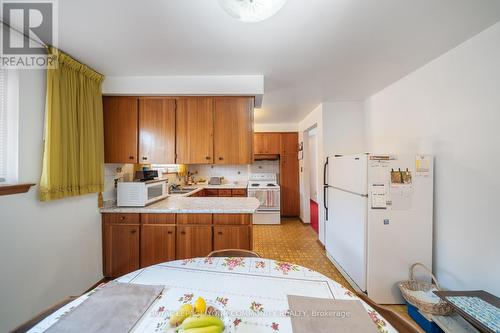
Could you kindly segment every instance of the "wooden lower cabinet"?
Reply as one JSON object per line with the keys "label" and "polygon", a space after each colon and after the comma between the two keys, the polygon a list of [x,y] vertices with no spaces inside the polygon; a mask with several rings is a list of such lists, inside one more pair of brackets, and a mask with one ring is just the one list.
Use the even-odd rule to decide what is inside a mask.
{"label": "wooden lower cabinet", "polygon": [[176,235],[176,227],[174,226],[157,225],[151,224],[141,225],[140,267],[146,267],[160,263],[171,261],[176,259],[175,251],[176,251],[175,245]]}
{"label": "wooden lower cabinet", "polygon": [[251,249],[250,241],[251,243],[250,228],[252,227],[246,226],[214,226],[214,250],[231,249]]}
{"label": "wooden lower cabinet", "polygon": [[177,226],[177,233],[176,243],[177,255],[177,259],[183,259],[207,256],[212,250],[212,226]]}
{"label": "wooden lower cabinet", "polygon": [[103,264],[104,276],[114,278],[136,270],[140,268],[139,245],[140,247],[140,225],[118,224],[104,222],[103,231]]}
{"label": "wooden lower cabinet", "polygon": [[252,249],[252,214],[132,214],[106,213],[102,215],[103,245],[103,272],[105,277],[116,278],[141,268],[177,259],[183,259],[207,256],[212,250],[229,249]]}

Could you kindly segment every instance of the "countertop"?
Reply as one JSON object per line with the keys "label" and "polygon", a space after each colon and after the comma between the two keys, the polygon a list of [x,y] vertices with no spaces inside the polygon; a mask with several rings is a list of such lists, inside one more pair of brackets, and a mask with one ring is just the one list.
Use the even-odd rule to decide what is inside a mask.
{"label": "countertop", "polygon": [[187,197],[185,193],[184,195],[172,195],[167,198],[145,207],[116,207],[102,208],[100,213],[223,213],[230,213],[251,214],[255,212],[259,206],[259,202],[256,198],[250,197]]}

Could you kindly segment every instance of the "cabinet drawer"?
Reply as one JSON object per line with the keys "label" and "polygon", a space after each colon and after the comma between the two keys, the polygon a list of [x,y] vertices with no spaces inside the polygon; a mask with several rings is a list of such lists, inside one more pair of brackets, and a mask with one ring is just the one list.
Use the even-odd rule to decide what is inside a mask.
{"label": "cabinet drawer", "polygon": [[175,224],[176,222],[176,218],[175,214],[141,214],[141,220],[142,224]]}
{"label": "cabinet drawer", "polygon": [[231,189],[219,189],[218,192],[218,196],[221,197],[230,197],[232,196],[232,192]]}
{"label": "cabinet drawer", "polygon": [[213,221],[215,225],[250,225],[251,223],[252,215],[250,214],[214,214],[213,217]]}
{"label": "cabinet drawer", "polygon": [[140,224],[140,214],[136,213],[106,213],[102,215],[103,219],[104,224],[118,224],[116,223],[125,224]]}
{"label": "cabinet drawer", "polygon": [[246,197],[247,195],[247,190],[245,189],[233,189],[232,192],[232,196],[242,197]]}
{"label": "cabinet drawer", "polygon": [[211,225],[212,223],[212,214],[177,214],[177,222],[178,224],[189,225]]}
{"label": "cabinet drawer", "polygon": [[219,191],[216,189],[205,189],[204,191],[205,196],[210,197],[217,197],[219,195]]}

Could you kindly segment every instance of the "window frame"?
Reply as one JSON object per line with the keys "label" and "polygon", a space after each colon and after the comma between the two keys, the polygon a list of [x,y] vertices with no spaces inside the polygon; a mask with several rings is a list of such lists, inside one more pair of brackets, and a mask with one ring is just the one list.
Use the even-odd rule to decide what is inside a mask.
{"label": "window frame", "polygon": [[6,175],[5,179],[0,178],[0,185],[11,184],[17,184],[19,180],[19,92],[19,71],[11,69],[3,69],[5,82],[4,89],[6,103],[4,105],[6,112],[6,124],[7,128],[6,145]]}

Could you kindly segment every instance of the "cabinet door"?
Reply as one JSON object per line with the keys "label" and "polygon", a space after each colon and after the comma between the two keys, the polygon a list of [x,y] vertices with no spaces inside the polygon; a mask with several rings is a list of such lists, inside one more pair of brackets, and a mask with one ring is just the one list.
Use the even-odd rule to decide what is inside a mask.
{"label": "cabinet door", "polygon": [[207,197],[218,197],[219,195],[219,193],[217,189],[213,189],[212,188],[208,189],[205,189],[204,191],[204,195]]}
{"label": "cabinet door", "polygon": [[281,136],[281,154],[294,154],[298,153],[298,133],[296,132],[292,132],[288,133],[282,133]]}
{"label": "cabinet door", "polygon": [[218,192],[218,196],[221,197],[232,197],[232,193],[231,189],[219,189]]}
{"label": "cabinet door", "polygon": [[139,250],[139,244],[140,240],[139,225],[113,224],[105,223],[103,229],[104,263],[104,276],[115,278],[139,269],[140,265]]}
{"label": "cabinet door", "polygon": [[148,163],[167,164],[171,164],[175,163],[175,100],[166,98],[141,98],[139,102],[139,163],[150,164]]}
{"label": "cabinet door", "polygon": [[177,259],[183,259],[207,256],[212,250],[212,226],[178,226],[177,229],[176,252]]}
{"label": "cabinet door", "polygon": [[299,185],[299,163],[297,154],[285,154],[280,156],[280,175],[281,197],[281,216],[298,216],[300,212]]}
{"label": "cabinet door", "polygon": [[232,196],[235,197],[246,197],[247,195],[247,190],[245,189],[233,189],[232,192]]}
{"label": "cabinet door", "polygon": [[280,133],[254,133],[254,154],[280,154]]}
{"label": "cabinet door", "polygon": [[214,121],[214,156],[216,164],[251,164],[253,157],[253,114],[254,102],[253,98],[245,97],[222,97],[220,98],[215,98]]}
{"label": "cabinet door", "polygon": [[240,249],[251,250],[250,241],[250,227],[246,226],[214,226],[214,250],[233,249]]}
{"label": "cabinet door", "polygon": [[141,225],[141,242],[140,265],[142,267],[146,267],[160,263],[175,260],[175,240],[176,236],[175,231],[175,226],[170,226],[150,224]]}
{"label": "cabinet door", "polygon": [[254,154],[263,154],[265,153],[266,145],[266,134],[264,133],[255,133],[254,136]]}
{"label": "cabinet door", "polygon": [[111,97],[103,97],[103,113],[104,133],[105,163],[138,163],[138,153],[137,149],[138,145],[138,98],[134,97],[122,97],[115,96]]}
{"label": "cabinet door", "polygon": [[213,98],[207,97],[189,97],[187,98],[181,98],[177,100],[176,123],[176,131],[177,163],[182,164],[209,164],[213,163]]}

